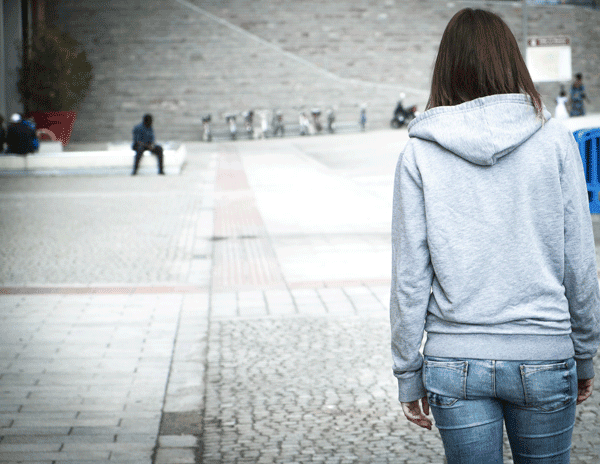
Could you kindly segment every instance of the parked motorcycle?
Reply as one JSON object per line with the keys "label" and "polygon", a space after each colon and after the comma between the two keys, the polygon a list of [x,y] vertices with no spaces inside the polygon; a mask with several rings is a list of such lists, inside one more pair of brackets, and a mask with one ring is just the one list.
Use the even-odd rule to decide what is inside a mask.
{"label": "parked motorcycle", "polygon": [[399,128],[406,124],[407,125],[410,121],[416,117],[417,107],[414,105],[408,108],[403,107],[403,102],[404,94],[401,94],[400,98],[394,111],[394,115],[390,123],[392,128]]}
{"label": "parked motorcycle", "polygon": [[248,137],[248,138],[252,139],[254,135],[253,120],[254,113],[252,109],[250,111],[243,113],[245,130]]}
{"label": "parked motorcycle", "polygon": [[334,110],[331,108],[327,110],[327,129],[329,133],[334,133],[334,129],[335,115]]}
{"label": "parked motorcycle", "polygon": [[318,108],[313,108],[311,111],[312,120],[314,133],[319,133],[322,131],[323,127],[320,118],[321,114],[321,110]]}
{"label": "parked motorcycle", "polygon": [[272,124],[273,137],[277,136],[279,133],[282,138],[284,136],[285,130],[283,122],[283,115],[281,111],[278,110],[273,113]]}

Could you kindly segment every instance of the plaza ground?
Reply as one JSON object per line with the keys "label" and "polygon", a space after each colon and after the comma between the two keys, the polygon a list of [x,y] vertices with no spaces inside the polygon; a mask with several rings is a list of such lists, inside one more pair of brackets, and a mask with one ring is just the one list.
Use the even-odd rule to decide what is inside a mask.
{"label": "plaza ground", "polygon": [[[352,134],[220,143],[187,143],[187,163],[179,176],[116,176],[0,177],[0,334],[0,462],[162,464],[205,463],[443,463],[443,451],[438,434],[415,427],[403,418],[391,369],[388,316],[392,183],[397,157],[407,139],[406,131],[383,130]],[[572,455],[572,463],[600,463],[600,391],[578,408]],[[595,237],[600,241],[600,222],[594,217]]]}

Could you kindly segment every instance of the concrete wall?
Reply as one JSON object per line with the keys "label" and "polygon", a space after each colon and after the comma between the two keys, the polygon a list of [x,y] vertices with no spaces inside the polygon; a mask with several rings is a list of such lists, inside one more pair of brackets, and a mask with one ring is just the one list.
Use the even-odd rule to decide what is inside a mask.
{"label": "concrete wall", "polygon": [[[139,0],[60,0],[55,13],[58,22],[84,43],[95,68],[95,78],[91,92],[81,108],[72,141],[128,140],[133,127],[145,112],[153,112],[158,137],[162,139],[199,140],[202,114],[211,113],[218,126],[227,112],[282,109],[286,123],[297,123],[298,112],[315,106],[336,109],[338,121],[357,121],[361,104],[366,104],[370,127],[387,127],[399,93],[406,93],[406,103],[415,104],[422,110],[427,100],[431,71],[441,34],[451,16],[465,6],[485,8],[501,14],[522,44],[521,2],[507,1],[383,0]],[[530,36],[565,35],[571,37],[573,52],[573,72],[583,71],[590,101],[588,111],[600,111],[600,76],[598,71],[600,38],[600,11],[571,6],[545,7],[529,6],[528,31]],[[539,85],[547,105],[553,110],[560,83]]]}
{"label": "concrete wall", "polygon": [[3,0],[2,8],[0,8],[0,47],[3,54],[0,66],[0,114],[4,115],[5,119],[9,118],[10,114],[24,111],[16,90],[18,78],[17,70],[20,65],[18,46],[21,42],[22,36],[21,4],[20,0]]}

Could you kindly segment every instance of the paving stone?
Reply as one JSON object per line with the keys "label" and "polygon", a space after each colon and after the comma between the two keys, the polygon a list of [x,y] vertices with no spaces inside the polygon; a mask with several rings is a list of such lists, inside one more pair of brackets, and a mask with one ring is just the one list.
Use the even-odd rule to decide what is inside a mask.
{"label": "paving stone", "polygon": [[2,442],[0,445],[0,453],[7,452],[19,453],[42,452],[56,452],[60,451],[62,445],[59,443],[47,443],[43,444],[39,443],[29,443],[25,444],[7,443]]}
{"label": "paving stone", "polygon": [[57,461],[84,462],[88,460],[108,460],[110,453],[106,451],[77,450],[79,451],[67,452],[34,452],[30,451],[26,452],[0,452],[0,461],[6,461],[21,460],[26,462],[31,461],[47,461],[45,460]]}
{"label": "paving stone", "polygon": [[197,437],[190,435],[160,435],[159,438],[159,446],[166,448],[181,448],[196,447],[198,443]]}
{"label": "paving stone", "polygon": [[[113,464],[118,462],[120,464],[153,464],[151,458],[144,459],[134,458],[131,460],[112,460],[80,460],[82,461],[76,460],[77,464]],[[73,464],[73,460],[68,459],[66,460],[57,460],[52,462],[52,464]]]}
{"label": "paving stone", "polygon": [[155,464],[193,464],[196,462],[193,450],[185,448],[160,448],[157,453],[155,460]]}
{"label": "paving stone", "polygon": [[[27,461],[28,464],[55,464],[55,461]],[[22,461],[3,461],[4,464],[21,464],[24,462]]]}

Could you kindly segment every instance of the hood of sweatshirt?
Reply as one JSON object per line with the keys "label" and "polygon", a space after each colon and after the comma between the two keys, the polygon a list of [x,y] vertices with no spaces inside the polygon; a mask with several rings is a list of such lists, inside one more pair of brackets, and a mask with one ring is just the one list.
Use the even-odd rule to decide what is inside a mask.
{"label": "hood of sweatshirt", "polygon": [[[437,143],[454,154],[472,163],[485,166],[493,165],[500,157],[508,155],[542,127],[543,123],[541,118],[535,116],[535,109],[528,96],[520,94],[503,94],[479,98],[459,105],[433,108],[418,116],[408,127],[409,136]],[[551,115],[545,108],[543,113],[545,120],[550,119]]]}

